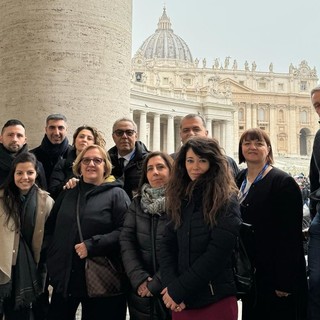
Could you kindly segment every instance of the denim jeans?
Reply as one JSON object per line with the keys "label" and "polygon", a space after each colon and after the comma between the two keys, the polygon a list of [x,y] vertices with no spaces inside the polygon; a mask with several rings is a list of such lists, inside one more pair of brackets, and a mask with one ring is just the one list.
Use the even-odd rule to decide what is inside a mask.
{"label": "denim jeans", "polygon": [[320,212],[318,212],[312,221],[309,230],[309,236],[308,259],[309,281],[309,288],[308,311],[308,320],[320,320]]}

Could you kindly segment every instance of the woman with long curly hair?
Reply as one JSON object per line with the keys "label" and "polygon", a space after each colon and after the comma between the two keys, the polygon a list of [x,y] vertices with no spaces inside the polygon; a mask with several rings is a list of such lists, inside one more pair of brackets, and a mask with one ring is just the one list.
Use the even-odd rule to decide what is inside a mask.
{"label": "woman with long curly hair", "polygon": [[175,161],[173,172],[166,188],[166,203],[169,219],[161,249],[160,260],[160,268],[162,280],[165,288],[162,292],[164,302],[167,308],[171,309],[173,320],[188,319],[203,319],[236,320],[238,312],[237,306],[236,289],[232,266],[232,253],[235,246],[241,222],[236,185],[229,169],[227,160],[216,140],[202,137],[193,137],[182,146]]}

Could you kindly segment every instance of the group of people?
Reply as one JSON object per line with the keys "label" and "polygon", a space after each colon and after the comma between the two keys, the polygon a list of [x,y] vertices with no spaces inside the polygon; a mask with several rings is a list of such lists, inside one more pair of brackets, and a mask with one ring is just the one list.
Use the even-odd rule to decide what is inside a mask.
{"label": "group of people", "polygon": [[[239,143],[239,163],[246,163],[246,169],[240,170],[234,160],[226,155],[216,139],[208,137],[205,120],[199,115],[190,114],[182,118],[180,125],[181,149],[176,153],[170,155],[161,151],[150,152],[138,138],[137,125],[130,118],[122,118],[113,123],[112,134],[115,145],[107,151],[104,137],[95,127],[83,125],[75,130],[71,147],[67,138],[67,120],[63,115],[55,114],[47,118],[44,138],[40,146],[28,152],[23,124],[17,120],[11,120],[3,127],[0,138],[0,241],[3,248],[0,258],[0,315],[10,320],[44,319],[74,320],[78,306],[82,305],[82,320],[108,319],[125,320],[127,307],[132,320],[176,320],[199,319],[238,320],[238,299],[233,266],[233,254],[243,222],[252,225],[252,239],[245,244],[255,271],[255,283],[250,293],[242,297],[242,320],[306,320],[308,289],[302,237],[303,204],[300,189],[293,177],[273,166],[273,151],[269,137],[263,130],[256,128],[246,130],[241,136]],[[99,256],[115,257],[121,256],[129,284],[125,290],[107,297],[88,297],[85,277],[86,259]],[[49,284],[53,287],[50,302],[48,291]],[[78,223],[83,233],[80,237]],[[309,320],[318,319],[310,316]]]}

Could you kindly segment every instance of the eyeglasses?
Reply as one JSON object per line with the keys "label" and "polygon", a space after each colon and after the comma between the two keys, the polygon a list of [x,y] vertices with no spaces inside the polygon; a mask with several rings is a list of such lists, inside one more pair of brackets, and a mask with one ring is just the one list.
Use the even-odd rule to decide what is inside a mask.
{"label": "eyeglasses", "polygon": [[94,164],[95,165],[99,165],[103,162],[105,161],[101,158],[95,157],[97,158],[82,158],[81,162],[85,165],[89,165],[91,162],[92,160]]}
{"label": "eyeglasses", "polygon": [[132,130],[122,130],[118,129],[120,130],[116,130],[112,133],[119,137],[122,137],[124,134],[125,132],[126,136],[133,136],[136,131],[131,129]]}

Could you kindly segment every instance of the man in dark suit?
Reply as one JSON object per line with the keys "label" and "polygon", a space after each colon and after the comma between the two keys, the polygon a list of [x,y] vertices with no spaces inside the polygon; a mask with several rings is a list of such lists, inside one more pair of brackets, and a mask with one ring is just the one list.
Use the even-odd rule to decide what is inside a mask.
{"label": "man in dark suit", "polygon": [[143,161],[149,152],[144,144],[140,140],[138,142],[137,127],[134,121],[128,118],[120,118],[113,125],[112,136],[115,143],[115,146],[108,150],[113,167],[111,174],[118,178],[123,179],[124,184],[124,188],[131,200],[138,187],[141,174]]}

